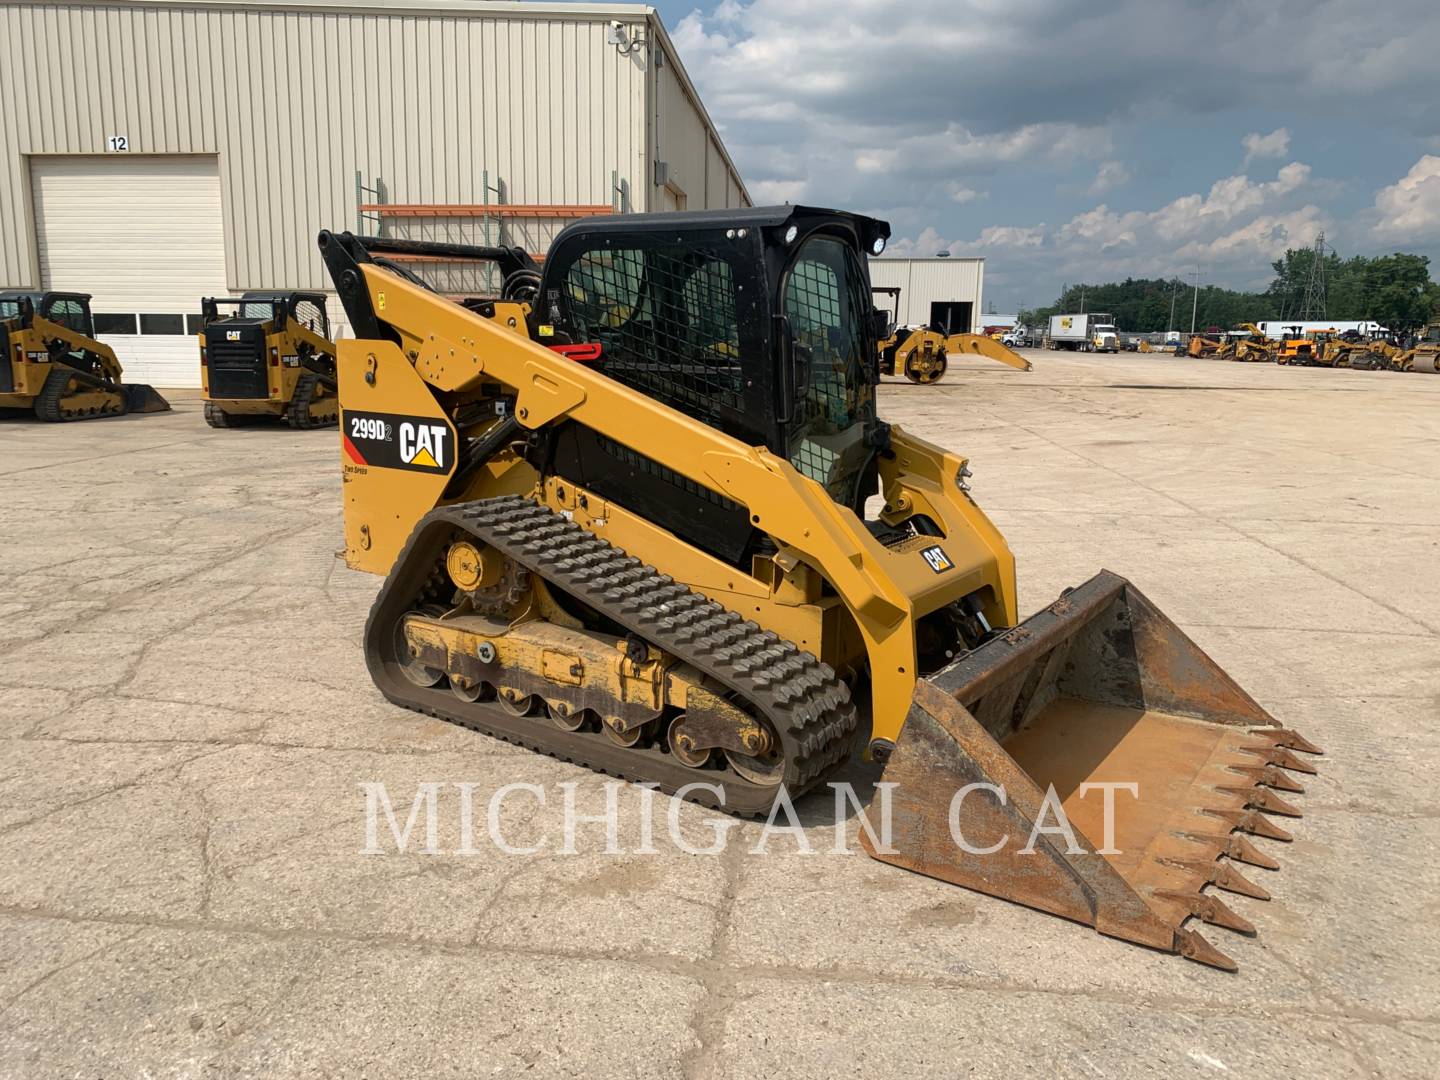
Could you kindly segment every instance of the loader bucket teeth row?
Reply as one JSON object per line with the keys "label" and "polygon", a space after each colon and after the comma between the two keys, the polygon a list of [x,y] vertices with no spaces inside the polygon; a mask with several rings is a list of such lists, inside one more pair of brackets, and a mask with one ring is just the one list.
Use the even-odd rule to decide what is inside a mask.
{"label": "loader bucket teeth row", "polygon": [[[891,834],[883,850],[862,835],[867,852],[882,861],[1087,924],[1103,933],[1233,971],[1235,963],[1184,924],[1192,918],[1248,935],[1251,924],[1206,890],[1209,886],[1264,900],[1270,893],[1238,871],[1236,862],[1273,869],[1279,865],[1241,835],[1290,840],[1269,814],[1298,817],[1301,811],[1277,793],[1302,790],[1290,774],[1316,771],[1295,753],[1319,754],[1314,744],[1284,729],[1125,579],[1104,571],[1026,621],[983,645],[916,687],[905,726],[887,764]],[[872,829],[883,830],[878,798],[867,811]]]}

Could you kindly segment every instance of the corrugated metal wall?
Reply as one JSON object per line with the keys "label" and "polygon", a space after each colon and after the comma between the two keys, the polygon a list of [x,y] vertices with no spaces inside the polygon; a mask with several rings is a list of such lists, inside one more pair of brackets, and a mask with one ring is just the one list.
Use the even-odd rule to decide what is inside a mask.
{"label": "corrugated metal wall", "polygon": [[[664,58],[654,73],[658,90],[658,104],[655,133],[655,160],[666,162],[670,185],[686,195],[686,209],[736,207],[748,205],[748,199],[708,123],[678,75],[671,54],[660,49]],[[658,191],[650,209],[661,209]]]}
{"label": "corrugated metal wall", "polygon": [[[0,70],[0,219],[0,285],[30,286],[37,280],[26,155],[102,153],[109,135],[126,135],[132,154],[219,153],[226,215],[227,270],[232,288],[329,286],[312,242],[320,227],[356,227],[355,173],[384,178],[390,202],[479,203],[482,170],[505,182],[510,202],[610,204],[614,169],[638,192],[654,192],[645,141],[649,131],[645,50],[626,58],[606,43],[607,14],[488,13],[460,16],[420,13],[151,6],[12,4],[0,5],[0,39],[8,44]],[[708,158],[693,167],[688,160],[672,164],[699,178],[686,187],[690,208],[740,203],[738,181],[717,199],[703,196]],[[709,138],[684,131],[702,121],[692,106],[690,118],[671,116],[667,133],[683,145]]]}
{"label": "corrugated metal wall", "polygon": [[[923,325],[928,322],[931,303],[948,301],[971,302],[972,306],[972,320],[982,320],[984,258],[911,259],[899,258],[881,258],[869,260],[871,282],[877,286],[897,286],[901,289],[899,321],[902,325]],[[972,323],[972,331],[979,328]]]}

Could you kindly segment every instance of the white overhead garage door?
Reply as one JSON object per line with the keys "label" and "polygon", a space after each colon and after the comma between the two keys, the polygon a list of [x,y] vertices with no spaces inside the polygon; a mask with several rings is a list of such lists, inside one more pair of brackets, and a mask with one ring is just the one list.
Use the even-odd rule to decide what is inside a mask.
{"label": "white overhead garage door", "polygon": [[198,326],[201,296],[227,295],[218,159],[213,156],[155,156],[112,154],[70,157],[32,157],[31,168],[39,258],[43,288],[90,293],[99,337],[117,350],[127,381],[166,387],[199,387]]}

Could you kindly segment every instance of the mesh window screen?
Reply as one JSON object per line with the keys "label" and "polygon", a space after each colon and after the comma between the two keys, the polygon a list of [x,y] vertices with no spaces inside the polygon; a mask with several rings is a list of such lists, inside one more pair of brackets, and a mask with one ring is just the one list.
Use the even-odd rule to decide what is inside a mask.
{"label": "mesh window screen", "polygon": [[807,241],[804,251],[791,270],[786,283],[784,303],[798,355],[808,358],[808,389],[796,408],[798,426],[802,434],[792,448],[792,464],[804,474],[822,484],[839,501],[847,500],[857,464],[864,461],[862,422],[873,404],[861,320],[868,308],[863,299],[869,294],[857,262],[844,243],[822,237]]}
{"label": "mesh window screen", "polygon": [[743,393],[735,289],[730,265],[721,258],[678,248],[600,250],[583,253],[565,274],[566,304],[573,330],[587,340],[603,343],[605,374],[689,415],[713,421],[717,408],[741,410]]}
{"label": "mesh window screen", "polygon": [[326,331],[325,313],[314,301],[301,299],[296,302],[294,310],[294,317],[302,325],[314,333],[324,335]]}

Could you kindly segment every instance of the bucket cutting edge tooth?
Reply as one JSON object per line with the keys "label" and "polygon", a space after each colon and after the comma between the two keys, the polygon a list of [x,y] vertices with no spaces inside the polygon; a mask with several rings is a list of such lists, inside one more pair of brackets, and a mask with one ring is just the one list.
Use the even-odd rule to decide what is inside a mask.
{"label": "bucket cutting edge tooth", "polygon": [[1238,971],[1238,965],[1229,957],[1217,949],[1197,931],[1182,929],[1177,931],[1176,938],[1179,954],[1187,959],[1233,973]]}
{"label": "bucket cutting edge tooth", "polygon": [[1323,755],[1323,750],[1291,729],[1281,728],[1258,728],[1250,730],[1249,734],[1277,747],[1319,755]]}
{"label": "bucket cutting edge tooth", "polygon": [[1218,788],[1222,792],[1244,798],[1246,806],[1278,815],[1295,818],[1303,817],[1302,810],[1281,798],[1268,788],[1259,786],[1245,787],[1235,787],[1223,786]]}
{"label": "bucket cutting edge tooth", "polygon": [[1245,878],[1230,862],[1169,859],[1164,862],[1202,877],[1206,883],[1231,892],[1258,900],[1268,901],[1273,898],[1268,891]]}
{"label": "bucket cutting edge tooth", "polygon": [[1293,842],[1293,835],[1275,825],[1261,813],[1255,810],[1246,810],[1242,811],[1207,809],[1202,812],[1228,822],[1236,829],[1253,835],[1284,842]]}
{"label": "bucket cutting edge tooth", "polygon": [[1156,890],[1154,897],[1178,904],[1207,924],[1220,926],[1250,936],[1256,936],[1256,927],[1216,897],[1195,892],[1187,892],[1176,890]]}
{"label": "bucket cutting edge tooth", "polygon": [[1243,766],[1237,765],[1230,767],[1229,771],[1251,777],[1255,784],[1297,794],[1304,794],[1305,787],[1289,777],[1280,769],[1273,765],[1257,766]]}
{"label": "bucket cutting edge tooth", "polygon": [[1300,758],[1284,747],[1267,744],[1242,746],[1237,748],[1243,752],[1255,755],[1264,760],[1267,764],[1310,775],[1318,775],[1318,768]]}
{"label": "bucket cutting edge tooth", "polygon": [[1276,871],[1280,870],[1280,863],[1262,852],[1243,836],[1237,833],[1217,834],[1182,832],[1175,835],[1191,842],[1205,845],[1213,852],[1215,858],[1224,857],[1230,860],[1267,870]]}

